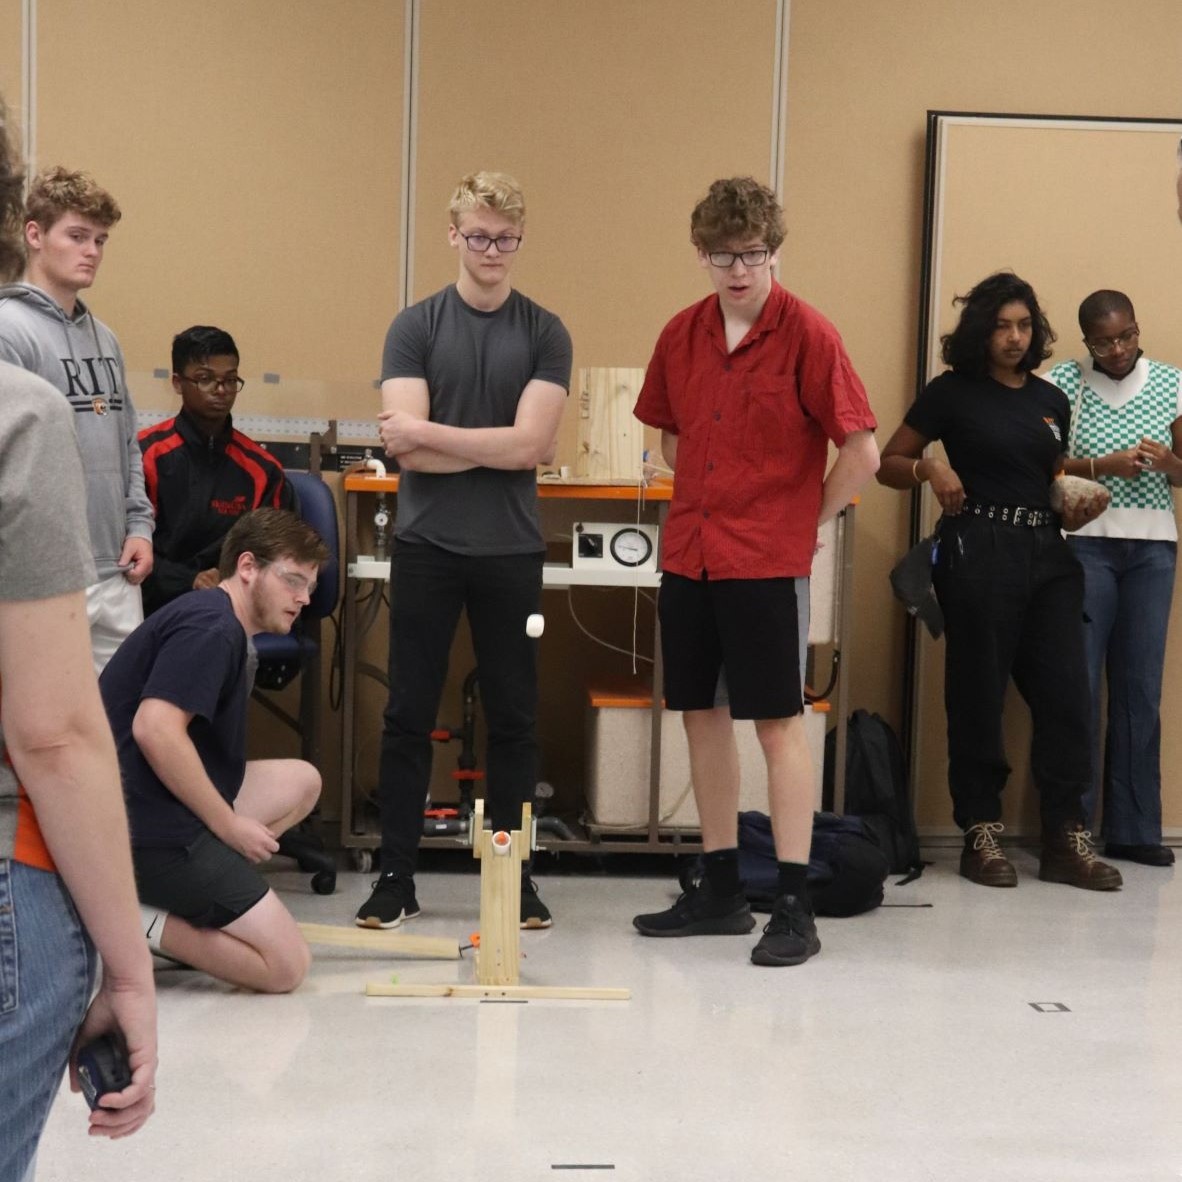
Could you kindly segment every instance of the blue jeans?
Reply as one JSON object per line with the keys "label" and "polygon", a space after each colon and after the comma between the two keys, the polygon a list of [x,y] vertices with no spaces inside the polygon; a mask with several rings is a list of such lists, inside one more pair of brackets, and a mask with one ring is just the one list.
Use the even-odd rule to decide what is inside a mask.
{"label": "blue jeans", "polygon": [[1093,705],[1095,749],[1099,755],[1101,672],[1107,664],[1108,705],[1102,777],[1097,777],[1084,802],[1088,818],[1094,818],[1102,786],[1102,831],[1107,842],[1129,845],[1155,845],[1161,842],[1160,716],[1159,712],[1167,632],[1175,573],[1177,543],[1164,541],[1081,537],[1069,541],[1085,572],[1085,613],[1091,623],[1085,628],[1090,691]]}
{"label": "blue jeans", "polygon": [[72,1041],[87,1009],[94,984],[95,952],[60,877],[5,858],[0,861],[0,1180],[29,1178],[38,1141],[67,1064]]}

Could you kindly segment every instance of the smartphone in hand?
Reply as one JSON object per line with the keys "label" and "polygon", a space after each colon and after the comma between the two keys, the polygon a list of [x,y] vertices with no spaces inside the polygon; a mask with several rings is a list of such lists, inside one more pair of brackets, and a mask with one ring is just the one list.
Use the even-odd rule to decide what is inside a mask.
{"label": "smartphone in hand", "polygon": [[101,1107],[98,1103],[100,1096],[123,1090],[131,1084],[131,1074],[125,1043],[118,1033],[108,1033],[98,1037],[77,1052],[77,1074],[82,1091],[91,1110]]}

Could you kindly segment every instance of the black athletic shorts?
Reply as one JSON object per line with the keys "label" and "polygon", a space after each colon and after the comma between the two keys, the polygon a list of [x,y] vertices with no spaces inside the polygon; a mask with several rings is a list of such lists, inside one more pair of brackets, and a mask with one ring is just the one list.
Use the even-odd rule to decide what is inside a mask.
{"label": "black athletic shorts", "polygon": [[138,896],[141,902],[167,911],[200,928],[221,928],[244,915],[265,896],[269,888],[255,865],[206,830],[187,847],[150,847],[132,848]]}
{"label": "black athletic shorts", "polygon": [[808,579],[698,580],[664,572],[658,598],[666,705],[676,711],[707,709],[728,704],[734,719],[768,719],[792,717],[803,713],[802,664],[808,626]]}

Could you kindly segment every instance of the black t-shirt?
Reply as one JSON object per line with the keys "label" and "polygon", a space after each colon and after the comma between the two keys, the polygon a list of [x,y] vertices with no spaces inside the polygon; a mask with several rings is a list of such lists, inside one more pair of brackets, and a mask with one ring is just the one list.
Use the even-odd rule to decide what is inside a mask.
{"label": "black t-shirt", "polygon": [[219,588],[185,593],[151,616],[123,642],[103,671],[99,685],[116,743],[134,847],[187,845],[205,830],[205,824],[166,788],[153,771],[132,736],[132,722],[141,701],[148,698],[161,699],[195,715],[187,730],[215,787],[228,803],[233,803],[241,787],[245,768],[247,684],[247,636],[233,611],[229,596]]}
{"label": "black t-shirt", "polygon": [[1049,508],[1050,485],[1057,472],[1068,434],[1070,412],[1067,398],[1059,388],[1031,374],[1022,388],[1011,388],[989,377],[968,377],[948,370],[928,384],[904,417],[907,425],[929,440],[942,440],[950,463],[960,479],[969,498],[986,503]]}

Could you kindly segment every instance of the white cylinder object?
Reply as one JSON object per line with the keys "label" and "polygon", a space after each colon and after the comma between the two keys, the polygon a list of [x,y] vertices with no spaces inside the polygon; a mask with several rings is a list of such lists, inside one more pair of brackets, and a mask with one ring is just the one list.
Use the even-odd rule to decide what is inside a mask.
{"label": "white cylinder object", "polygon": [[525,631],[528,637],[535,638],[539,637],[544,633],[545,621],[544,616],[540,613],[531,613],[527,619]]}
{"label": "white cylinder object", "polygon": [[511,848],[511,835],[506,831],[498,831],[493,834],[491,842],[494,854],[500,856],[507,855]]}

